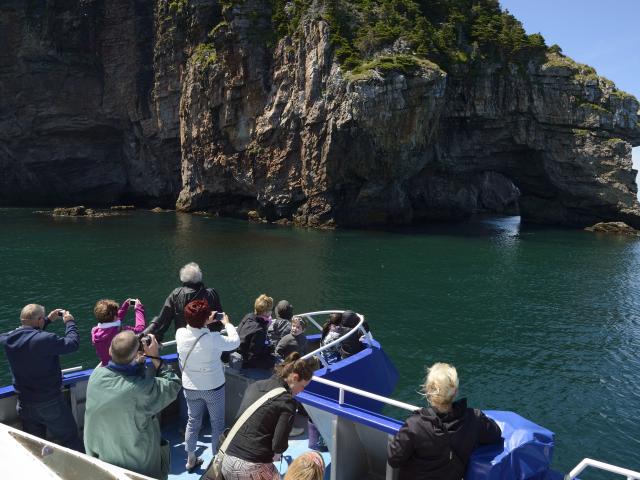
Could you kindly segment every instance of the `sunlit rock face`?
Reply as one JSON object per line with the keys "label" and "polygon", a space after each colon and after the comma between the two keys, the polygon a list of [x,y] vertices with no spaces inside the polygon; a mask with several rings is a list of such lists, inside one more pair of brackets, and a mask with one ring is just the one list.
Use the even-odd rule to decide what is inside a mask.
{"label": "sunlit rock face", "polygon": [[631,146],[640,144],[639,104],[635,98],[617,91],[612,83],[595,75],[583,75],[572,61],[552,52],[523,66],[488,62],[475,69],[459,66],[446,71],[425,59],[410,73],[372,69],[356,75],[337,63],[329,26],[316,11],[302,17],[297,33],[275,40],[270,35],[271,1],[218,2],[209,0],[141,1],[88,1],[25,6],[23,1],[9,0],[0,4],[0,30],[9,47],[0,52],[0,204],[48,203],[101,204],[125,200],[229,215],[323,227],[404,224],[463,218],[478,212],[520,214],[524,221],[586,227],[600,221],[622,221],[639,228],[640,217],[634,171],[631,165]]}

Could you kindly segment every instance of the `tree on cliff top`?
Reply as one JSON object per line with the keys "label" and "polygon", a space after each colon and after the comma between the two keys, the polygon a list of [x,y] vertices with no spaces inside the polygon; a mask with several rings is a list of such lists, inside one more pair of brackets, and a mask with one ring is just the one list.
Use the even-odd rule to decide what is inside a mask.
{"label": "tree on cliff top", "polygon": [[[432,60],[446,69],[455,64],[478,60],[494,59],[502,61],[525,61],[546,51],[545,39],[539,34],[527,35],[521,23],[507,11],[502,10],[497,0],[323,0],[323,16],[331,26],[331,40],[335,47],[338,60],[348,69],[352,70],[378,54],[394,54],[411,55]],[[312,2],[308,0],[271,0],[273,7],[273,24],[280,37],[295,32],[301,19]]]}

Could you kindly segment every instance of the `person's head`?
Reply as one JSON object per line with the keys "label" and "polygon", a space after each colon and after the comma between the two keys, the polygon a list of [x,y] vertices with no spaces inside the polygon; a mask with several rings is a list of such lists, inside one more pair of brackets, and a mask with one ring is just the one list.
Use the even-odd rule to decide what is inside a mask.
{"label": "person's head", "polygon": [[354,312],[350,310],[347,310],[342,313],[341,318],[341,322],[344,327],[348,328],[352,328],[356,326],[360,320],[359,316]]}
{"label": "person's head", "polygon": [[293,306],[286,300],[280,300],[277,304],[275,308],[275,313],[276,317],[287,320],[291,320],[293,315]]}
{"label": "person's head", "polygon": [[109,349],[109,353],[113,362],[119,365],[127,365],[133,362],[137,358],[140,342],[137,335],[132,331],[122,331],[113,338]]}
{"label": "person's head", "polygon": [[323,458],[318,452],[313,451],[309,451],[298,456],[291,464],[288,468],[284,480],[322,480],[324,475],[325,466]]}
{"label": "person's head", "polygon": [[286,357],[286,359],[275,367],[275,371],[276,375],[285,381],[288,385],[293,395],[296,395],[304,390],[304,389],[310,382],[314,372],[318,368],[317,361],[313,357],[305,360],[301,359],[301,355],[297,352],[293,352]]}
{"label": "person's head", "polygon": [[184,309],[184,317],[188,325],[194,328],[203,328],[211,313],[210,306],[206,300],[194,300],[187,304]]}
{"label": "person's head", "polygon": [[194,262],[190,262],[185,265],[181,268],[179,274],[181,283],[192,283],[190,284],[199,283],[202,281],[202,272],[198,264]]}
{"label": "person's head", "polygon": [[291,333],[294,337],[301,334],[305,331],[306,327],[306,322],[302,317],[298,316],[293,316],[291,320]]}
{"label": "person's head", "polygon": [[329,325],[339,326],[342,322],[342,313],[333,313],[329,315],[329,317],[328,321]]}
{"label": "person's head", "polygon": [[20,314],[20,321],[23,326],[28,326],[40,329],[44,327],[45,319],[45,309],[43,306],[36,304],[29,304],[24,306]]}
{"label": "person's head", "polygon": [[262,294],[254,301],[254,311],[256,315],[265,317],[270,316],[271,312],[273,308],[273,298],[266,295],[266,294]]}
{"label": "person's head", "polygon": [[427,376],[423,387],[425,396],[429,402],[436,410],[443,411],[449,410],[458,392],[459,379],[455,367],[445,363],[434,363],[428,370]]}
{"label": "person's head", "polygon": [[97,301],[94,307],[94,315],[99,323],[106,323],[114,321],[117,315],[118,309],[118,305],[116,301],[109,299],[102,299]]}

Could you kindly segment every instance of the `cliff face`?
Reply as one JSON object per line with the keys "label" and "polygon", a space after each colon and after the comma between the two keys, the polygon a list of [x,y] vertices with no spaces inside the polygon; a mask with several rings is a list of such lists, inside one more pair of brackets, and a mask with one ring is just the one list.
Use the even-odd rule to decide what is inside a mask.
{"label": "cliff face", "polygon": [[[386,69],[377,64],[351,73],[337,62],[329,24],[322,18],[322,2],[313,2],[294,33],[275,40],[271,32],[271,2],[251,0],[241,2],[185,1],[127,2],[123,0],[70,2],[67,10],[57,4],[30,8],[15,0],[0,6],[0,31],[12,46],[0,54],[0,86],[3,99],[0,112],[0,166],[4,172],[0,202],[16,204],[32,200],[102,202],[125,198],[146,202],[175,203],[179,209],[212,211],[246,218],[250,211],[270,221],[285,219],[311,226],[397,224],[464,217],[478,211],[520,213],[525,221],[581,226],[603,220],[621,220],[640,227],[640,208],[636,199],[635,171],[631,168],[631,146],[640,144],[639,105],[637,99],[616,90],[613,84],[554,52],[521,65],[485,62],[480,68],[458,65],[445,71],[432,62],[418,58],[410,70]],[[386,54],[405,55],[402,44]]]}

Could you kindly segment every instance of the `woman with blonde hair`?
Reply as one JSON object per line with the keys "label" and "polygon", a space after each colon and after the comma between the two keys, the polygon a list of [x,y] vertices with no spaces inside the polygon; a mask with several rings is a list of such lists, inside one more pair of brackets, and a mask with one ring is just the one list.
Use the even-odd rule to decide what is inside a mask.
{"label": "woman with blonde hair", "polygon": [[468,408],[466,399],[454,400],[458,392],[459,381],[456,369],[451,365],[444,363],[436,363],[430,367],[423,387],[424,393],[431,407],[423,408],[409,417],[388,446],[388,464],[399,469],[399,479],[450,480],[462,480],[468,461],[473,451],[478,445],[501,442],[501,430],[493,420],[485,416],[480,410]]}
{"label": "woman with blonde hair", "polygon": [[295,459],[288,468],[284,480],[322,480],[324,475],[325,466],[323,458],[318,452],[310,451],[302,454]]}
{"label": "woman with blonde hair", "polygon": [[243,358],[243,368],[252,368],[264,370],[269,370],[274,366],[275,360],[271,353],[267,335],[268,328],[272,321],[271,313],[273,308],[273,299],[265,294],[261,294],[254,302],[254,312],[246,315],[241,321],[238,326],[238,333],[241,342],[238,350]]}

